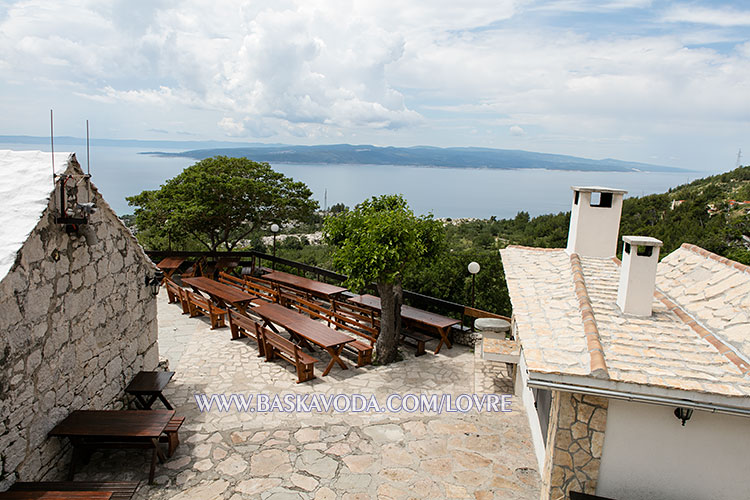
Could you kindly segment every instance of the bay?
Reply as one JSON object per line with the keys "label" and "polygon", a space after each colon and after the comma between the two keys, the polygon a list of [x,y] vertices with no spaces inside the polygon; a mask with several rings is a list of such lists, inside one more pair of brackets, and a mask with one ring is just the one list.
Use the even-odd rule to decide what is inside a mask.
{"label": "bay", "polygon": [[[526,211],[532,216],[570,210],[572,199],[571,186],[603,186],[624,189],[633,197],[661,192],[709,174],[704,172],[586,172],[533,169],[510,170],[368,165],[272,164],[274,169],[308,185],[322,208],[339,202],[351,207],[371,196],[394,193],[403,195],[416,214],[431,213],[437,217],[464,218],[514,217],[518,211]],[[130,147],[98,146],[91,149],[91,166],[92,180],[113,209],[121,215],[133,212],[124,199],[145,190],[155,189],[168,180],[196,161],[190,158],[161,157],[139,154],[143,148]],[[49,151],[49,144],[24,144],[0,143],[0,149]],[[76,150],[79,163],[86,169],[86,152],[84,147]],[[69,150],[63,146],[57,150]],[[172,153],[180,150],[165,150]]]}

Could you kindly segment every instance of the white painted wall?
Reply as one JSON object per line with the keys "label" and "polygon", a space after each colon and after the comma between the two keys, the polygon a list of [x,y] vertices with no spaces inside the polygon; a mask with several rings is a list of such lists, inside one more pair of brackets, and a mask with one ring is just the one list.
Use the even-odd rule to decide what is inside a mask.
{"label": "white painted wall", "polygon": [[750,418],[740,417],[696,411],[684,427],[674,415],[674,408],[615,400],[610,400],[605,438],[596,494],[619,500],[688,500],[692,499],[735,500],[750,498]]}
{"label": "white painted wall", "polygon": [[528,375],[524,357],[522,351],[519,361],[516,380],[515,394],[521,398],[528,420],[532,438],[535,453],[538,463],[540,475],[544,470],[545,450],[545,444],[540,424],[534,403],[534,399],[532,390],[528,385]]}

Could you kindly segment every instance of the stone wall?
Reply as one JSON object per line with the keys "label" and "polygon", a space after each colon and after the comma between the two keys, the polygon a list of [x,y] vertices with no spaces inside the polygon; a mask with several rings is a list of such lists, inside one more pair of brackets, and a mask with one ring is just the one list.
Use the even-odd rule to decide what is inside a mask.
{"label": "stone wall", "polygon": [[542,500],[554,500],[567,499],[570,490],[595,495],[600,465],[606,425],[608,402],[606,398],[555,391],[552,397],[543,477]]}
{"label": "stone wall", "polygon": [[[53,426],[75,409],[110,409],[123,407],[124,388],[137,371],[154,369],[158,362],[156,302],[144,284],[145,276],[154,274],[154,267],[134,238],[100,196],[95,193],[98,210],[78,233],[69,235],[54,221],[52,200],[18,254],[15,264],[0,283],[0,492],[18,480],[61,479],[60,473],[69,461],[69,443],[46,436]],[[73,156],[68,169],[79,168]]]}

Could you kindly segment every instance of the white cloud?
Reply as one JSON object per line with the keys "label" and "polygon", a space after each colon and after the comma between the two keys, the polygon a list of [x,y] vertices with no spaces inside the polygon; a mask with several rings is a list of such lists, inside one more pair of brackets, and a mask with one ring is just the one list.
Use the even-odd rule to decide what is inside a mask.
{"label": "white cloud", "polygon": [[509,129],[511,135],[516,136],[523,136],[526,134],[525,130],[521,127],[517,125],[512,125]]}
{"label": "white cloud", "polygon": [[711,8],[688,4],[682,4],[670,7],[665,13],[663,17],[664,21],[669,22],[679,22],[720,26],[725,27],[750,26],[750,10],[741,10],[729,7],[719,8]]}
{"label": "white cloud", "polygon": [[[70,109],[80,106],[113,121],[110,128],[132,137],[150,129],[187,130],[203,136],[267,137],[298,142],[348,141],[407,144],[468,145],[480,140],[502,148],[517,128],[535,131],[522,139],[557,145],[620,142],[650,144],[666,133],[738,134],[746,128],[750,98],[750,48],[747,11],[699,8],[694,4],[679,4],[664,11],[649,0],[494,0],[410,2],[392,0],[262,1],[224,0],[209,3],[202,0],[26,0],[11,2],[0,19],[0,64],[4,77],[1,86],[7,116],[18,116],[17,109],[40,106],[39,101],[65,101]],[[585,29],[591,12],[609,23],[600,35],[597,24]],[[20,120],[0,117],[0,126],[15,134]],[[633,27],[623,24],[637,18],[644,25]]]}

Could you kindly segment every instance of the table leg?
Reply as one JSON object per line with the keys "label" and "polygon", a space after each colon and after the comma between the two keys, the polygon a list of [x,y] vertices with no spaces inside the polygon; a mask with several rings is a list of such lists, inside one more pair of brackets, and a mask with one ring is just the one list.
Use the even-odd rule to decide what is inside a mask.
{"label": "table leg", "polygon": [[344,346],[342,345],[337,348],[333,347],[327,348],[326,351],[330,354],[331,358],[326,368],[322,374],[322,376],[326,376],[330,371],[335,363],[338,363],[341,368],[345,370],[348,369],[347,365],[341,360],[339,356]]}
{"label": "table leg", "polygon": [[444,344],[450,349],[452,349],[452,345],[448,337],[448,333],[450,326],[446,329],[437,329],[440,335],[440,339],[435,351],[435,354],[438,354],[443,344]]}
{"label": "table leg", "polygon": [[171,405],[163,395],[160,391],[157,396],[160,401],[164,404],[165,408],[169,410],[173,410],[173,408]]}

